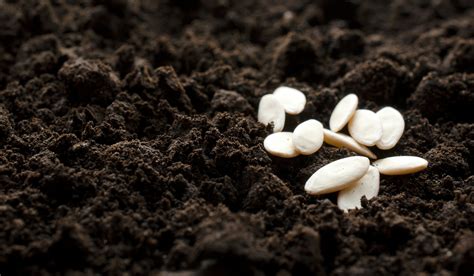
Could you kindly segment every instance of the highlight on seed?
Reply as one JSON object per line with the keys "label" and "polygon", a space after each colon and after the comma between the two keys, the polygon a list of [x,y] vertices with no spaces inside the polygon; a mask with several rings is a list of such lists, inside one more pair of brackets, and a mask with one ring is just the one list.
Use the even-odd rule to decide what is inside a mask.
{"label": "highlight on seed", "polygon": [[332,131],[337,132],[344,128],[344,127],[349,121],[352,117],[356,111],[358,104],[358,99],[357,95],[353,94],[349,94],[340,100],[334,109],[330,117],[329,126]]}
{"label": "highlight on seed", "polygon": [[266,125],[273,123],[273,132],[279,132],[283,130],[285,122],[285,111],[283,106],[280,102],[275,96],[271,94],[267,94],[262,97],[259,104],[258,111],[258,121],[263,124]]}
{"label": "highlight on seed", "polygon": [[264,142],[264,147],[266,151],[275,156],[286,158],[290,158],[295,157],[299,155],[299,153],[293,143],[293,133],[289,132],[279,132],[268,135],[265,139]]}
{"label": "highlight on seed", "polygon": [[351,137],[347,135],[340,133],[334,132],[327,129],[323,129],[324,137],[324,142],[330,145],[340,148],[346,148],[359,154],[363,155],[372,159],[377,159],[377,156],[365,146],[360,144]]}
{"label": "highlight on seed", "polygon": [[314,153],[319,150],[323,143],[324,137],[323,130],[323,126],[318,120],[310,119],[298,125],[295,129],[293,133],[293,141],[296,148],[301,154],[305,155],[309,155]]}
{"label": "highlight on seed", "polygon": [[352,209],[361,208],[361,199],[364,195],[368,200],[378,195],[380,183],[380,174],[377,168],[373,166],[369,166],[369,169],[363,177],[356,181],[348,187],[342,190],[338,193],[337,202],[338,207],[342,210],[346,211]]}
{"label": "highlight on seed", "polygon": [[414,156],[393,156],[395,157],[390,157],[378,160],[372,163],[378,169],[381,174],[388,175],[402,175],[414,173],[418,172],[427,168],[428,166],[428,161],[422,158]]}
{"label": "highlight on seed", "polygon": [[381,139],[382,135],[382,124],[380,118],[372,111],[365,109],[360,109],[355,112],[353,116],[349,122],[348,129],[350,134],[355,140],[361,144],[368,146],[373,146]]}
{"label": "highlight on seed", "polygon": [[277,100],[282,104],[284,108],[286,113],[293,115],[300,114],[303,110],[305,106],[306,102],[306,96],[300,91],[294,88],[283,86],[279,86],[273,93]]}
{"label": "highlight on seed", "polygon": [[364,176],[369,168],[370,162],[368,158],[359,156],[354,156],[341,159],[328,164],[316,171],[307,181],[304,188],[306,192],[312,195],[317,195],[335,192],[342,190],[350,186],[354,182],[358,180]]}
{"label": "highlight on seed", "polygon": [[405,124],[403,117],[401,113],[395,109],[391,107],[384,107],[375,114],[380,118],[382,126],[382,136],[379,141],[376,142],[376,145],[379,149],[386,150],[393,148],[398,142],[404,132]]}

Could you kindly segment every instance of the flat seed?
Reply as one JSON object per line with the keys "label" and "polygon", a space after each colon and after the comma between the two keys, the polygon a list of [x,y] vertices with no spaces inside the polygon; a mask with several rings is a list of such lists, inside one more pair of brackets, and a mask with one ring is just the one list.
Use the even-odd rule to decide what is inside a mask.
{"label": "flat seed", "polygon": [[330,129],[335,132],[340,131],[349,121],[356,111],[358,104],[358,97],[354,94],[349,94],[340,100],[334,109],[331,115],[329,123]]}
{"label": "flat seed", "polygon": [[396,156],[377,160],[377,161],[373,162],[373,166],[377,168],[381,174],[388,175],[401,175],[415,173],[427,168],[428,164],[428,161],[422,158],[413,156]]}
{"label": "flat seed", "polygon": [[323,143],[324,137],[323,132],[323,128],[322,124],[318,121],[313,119],[310,119],[298,125],[295,129],[293,133],[293,142],[296,148],[301,154],[308,155],[312,154],[319,150]]}
{"label": "flat seed", "polygon": [[300,91],[296,89],[284,86],[281,86],[274,91],[273,94],[283,106],[287,114],[296,115],[302,112],[305,106],[306,102],[306,98],[304,94]]}
{"label": "flat seed", "polygon": [[380,184],[380,174],[378,170],[374,166],[369,166],[367,173],[360,179],[347,188],[339,192],[337,199],[337,204],[340,209],[346,211],[350,209],[361,208],[361,199],[364,195],[368,200],[378,195]]}
{"label": "flat seed", "polygon": [[385,107],[380,110],[376,113],[379,117],[382,125],[382,136],[380,140],[375,144],[379,149],[386,150],[393,148],[398,142],[404,131],[405,123],[403,117],[401,113],[395,109],[391,107]]}
{"label": "flat seed", "polygon": [[346,188],[356,181],[363,177],[369,168],[370,163],[368,158],[359,156],[349,157],[338,160],[328,164],[316,171],[307,181],[305,185],[305,191],[312,195],[316,195],[329,193],[339,191]]}
{"label": "flat seed", "polygon": [[273,131],[275,132],[279,132],[283,130],[285,122],[285,112],[284,108],[274,95],[268,94],[262,97],[259,104],[258,113],[258,121],[266,125],[272,123],[274,124]]}
{"label": "flat seed", "polygon": [[359,143],[367,146],[371,146],[375,145],[377,141],[379,141],[382,136],[382,125],[379,117],[373,112],[369,110],[364,109],[358,109],[355,113],[349,122],[348,130],[351,136]]}
{"label": "flat seed", "polygon": [[289,132],[280,132],[271,134],[265,138],[264,143],[264,147],[266,151],[275,156],[286,158],[290,158],[295,157],[300,154],[296,149],[293,143],[293,133]]}
{"label": "flat seed", "polygon": [[365,146],[360,144],[351,137],[347,135],[341,133],[337,133],[327,129],[323,129],[324,136],[324,140],[326,143],[339,148],[346,148],[353,151],[357,153],[368,157],[372,159],[377,159],[377,156],[373,153]]}

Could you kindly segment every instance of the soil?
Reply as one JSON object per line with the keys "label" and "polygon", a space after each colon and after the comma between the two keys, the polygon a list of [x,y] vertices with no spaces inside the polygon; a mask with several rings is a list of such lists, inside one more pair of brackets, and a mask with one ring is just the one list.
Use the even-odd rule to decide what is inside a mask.
{"label": "soil", "polygon": [[[474,2],[469,0],[427,0],[365,1],[333,0],[304,1],[198,0],[134,0],[0,0],[0,275],[92,274],[129,275],[159,274],[168,275],[473,275],[474,267]],[[330,114],[339,99],[350,92],[359,94],[360,106],[376,111],[388,104],[402,111],[407,127],[398,145],[390,151],[375,151],[378,156],[417,155],[431,162],[427,171],[407,176],[382,176],[379,196],[371,200],[362,199],[364,208],[345,214],[336,207],[334,195],[311,197],[302,190],[306,179],[323,165],[355,153],[326,145],[314,155],[282,160],[268,155],[261,144],[272,129],[256,122],[256,110],[260,97],[282,84],[298,88],[308,96],[304,113],[287,118],[286,129],[291,131],[298,123],[313,117],[327,125]]]}

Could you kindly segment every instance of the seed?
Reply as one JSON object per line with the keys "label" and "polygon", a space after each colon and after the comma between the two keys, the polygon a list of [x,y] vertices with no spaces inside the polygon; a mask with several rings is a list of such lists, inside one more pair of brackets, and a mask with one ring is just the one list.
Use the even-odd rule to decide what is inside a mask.
{"label": "seed", "polygon": [[318,121],[313,119],[310,119],[298,125],[295,129],[293,133],[293,142],[296,148],[301,154],[308,155],[312,154],[319,150],[323,143],[324,136],[323,133],[323,128],[322,124]]}
{"label": "seed", "polygon": [[271,134],[265,138],[264,143],[264,147],[266,151],[275,156],[286,158],[290,158],[295,157],[300,154],[296,149],[293,143],[293,133],[289,132],[280,132]]}
{"label": "seed", "polygon": [[296,89],[284,86],[281,86],[274,91],[273,94],[283,106],[287,114],[296,115],[302,112],[305,106],[306,102],[306,98],[304,94],[300,91]]}
{"label": "seed", "polygon": [[272,123],[274,124],[273,129],[274,132],[279,132],[283,130],[285,122],[285,114],[284,107],[280,103],[275,96],[271,94],[267,94],[262,97],[259,104],[258,113],[258,121],[266,125]]}
{"label": "seed", "polygon": [[337,133],[327,129],[323,129],[324,137],[324,141],[328,144],[332,145],[339,148],[346,148],[353,151],[357,153],[368,157],[372,159],[377,159],[377,156],[373,153],[365,146],[360,144],[351,137],[347,135],[341,133]]}
{"label": "seed", "polygon": [[369,110],[364,109],[360,109],[355,112],[354,116],[350,119],[348,129],[351,136],[359,143],[367,146],[371,146],[375,145],[378,140],[382,137],[382,125],[379,117],[373,112]]}
{"label": "seed", "polygon": [[395,109],[391,107],[385,107],[380,110],[376,113],[379,117],[381,121],[383,133],[381,139],[375,144],[379,149],[386,150],[393,148],[397,143],[402,135],[404,131],[405,123],[403,117],[400,112]]}
{"label": "seed", "polygon": [[337,199],[337,204],[340,209],[346,211],[350,209],[361,208],[361,199],[364,195],[368,200],[378,195],[380,183],[380,174],[378,170],[373,166],[369,166],[367,173],[360,179],[347,188],[339,192]]}
{"label": "seed", "polygon": [[338,160],[328,164],[316,171],[307,181],[305,185],[305,191],[312,195],[316,195],[329,193],[339,191],[346,188],[356,181],[363,177],[369,168],[370,163],[368,158],[359,156],[349,157]]}
{"label": "seed", "polygon": [[388,175],[401,175],[415,173],[427,168],[428,164],[428,161],[422,158],[413,156],[396,156],[377,160],[377,161],[373,162],[373,166],[377,168],[381,174]]}
{"label": "seed", "polygon": [[349,94],[340,100],[334,109],[331,115],[329,123],[331,131],[337,132],[341,130],[349,121],[356,111],[358,104],[358,97],[354,94]]}

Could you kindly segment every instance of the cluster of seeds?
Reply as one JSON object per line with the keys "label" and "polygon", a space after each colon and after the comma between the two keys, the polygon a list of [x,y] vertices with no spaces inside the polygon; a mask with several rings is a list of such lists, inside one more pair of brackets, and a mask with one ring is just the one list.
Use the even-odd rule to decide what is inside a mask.
{"label": "cluster of seeds", "polygon": [[[392,107],[384,107],[376,113],[366,109],[358,109],[358,97],[354,94],[350,94],[341,99],[332,112],[329,123],[329,129],[325,129],[318,120],[312,119],[303,122],[296,127],[293,132],[282,132],[285,124],[285,113],[296,115],[302,112],[306,103],[306,97],[301,91],[288,87],[278,87],[273,94],[264,95],[259,103],[258,121],[266,125],[273,124],[273,133],[264,139],[264,148],[272,155],[284,158],[291,158],[301,155],[309,155],[318,151],[324,142],[332,146],[346,148],[364,156],[347,157],[333,162],[324,166],[315,172],[307,181],[305,185],[305,190],[308,194],[317,195],[339,192],[337,200],[338,207],[343,210],[361,208],[361,199],[364,195],[368,200],[379,194],[380,174],[389,175],[400,175],[413,173],[423,170],[428,166],[428,162],[423,158],[412,156],[398,156],[376,160],[371,165],[369,158],[377,159],[377,157],[368,147],[375,146],[382,150],[387,150],[392,148],[397,144],[403,133],[405,124],[402,114]],[[339,133],[346,125],[350,135]]]}

